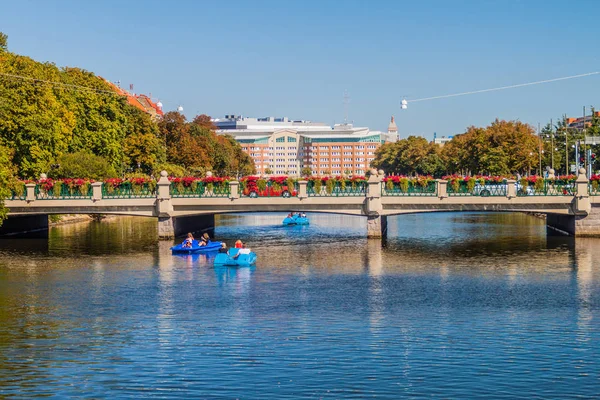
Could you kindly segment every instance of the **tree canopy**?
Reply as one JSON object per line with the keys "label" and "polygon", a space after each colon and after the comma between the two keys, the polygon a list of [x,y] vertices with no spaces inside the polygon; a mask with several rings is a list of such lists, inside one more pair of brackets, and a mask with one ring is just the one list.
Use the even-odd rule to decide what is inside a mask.
{"label": "tree canopy", "polygon": [[214,128],[209,116],[199,115],[189,123],[182,114],[173,111],[165,114],[162,120],[158,123],[161,136],[167,149],[167,162],[184,166],[186,169],[200,173],[210,170],[219,175],[228,176],[246,175],[255,173],[255,166],[250,156],[242,150],[238,142],[229,135],[215,135]]}
{"label": "tree canopy", "polygon": [[387,173],[405,175],[419,174],[430,175],[440,175],[444,170],[444,165],[440,155],[440,147],[427,141],[424,137],[410,136],[406,139],[403,139],[393,143],[388,143],[381,146],[376,152],[375,159],[371,164],[374,168],[383,169]]}
{"label": "tree canopy", "polygon": [[375,160],[370,164],[374,167],[382,169],[388,173],[407,175],[420,174],[438,176],[455,173],[464,174],[508,175],[519,172],[525,173],[538,167],[540,154],[545,145],[535,133],[532,127],[518,121],[506,121],[496,120],[486,128],[470,126],[465,133],[454,136],[453,140],[441,147],[429,142],[421,137],[412,136],[394,143],[383,144],[377,151]]}
{"label": "tree canopy", "polygon": [[108,82],[90,72],[77,68],[59,68],[51,63],[43,63],[7,51],[7,35],[0,33],[0,72],[6,74],[0,76],[0,143],[14,150],[10,161],[16,166],[17,175],[25,179],[38,178],[41,173],[48,173],[52,165],[61,164],[59,160],[66,154],[85,152],[106,159],[117,173],[132,171],[150,173],[162,165],[171,164],[185,168],[187,173],[198,174],[212,169],[219,174],[246,174],[255,172],[253,161],[231,137],[216,135],[210,117],[202,114],[189,123],[183,115],[176,112],[167,113],[162,121],[157,123],[145,112],[128,104],[126,97]]}

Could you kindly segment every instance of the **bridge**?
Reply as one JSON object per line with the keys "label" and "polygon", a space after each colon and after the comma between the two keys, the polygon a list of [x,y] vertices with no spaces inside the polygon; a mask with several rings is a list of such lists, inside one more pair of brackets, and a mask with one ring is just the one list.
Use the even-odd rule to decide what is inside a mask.
{"label": "bridge", "polygon": [[298,181],[296,188],[290,196],[254,197],[240,189],[240,181],[230,181],[225,190],[204,190],[200,192],[177,192],[163,170],[154,190],[136,193],[109,193],[101,182],[92,183],[88,192],[83,194],[47,193],[36,183],[26,183],[24,193],[4,201],[9,210],[8,217],[0,231],[0,235],[48,228],[47,216],[51,214],[98,214],[155,217],[158,222],[158,235],[160,239],[170,239],[190,231],[196,232],[214,227],[215,214],[258,212],[290,212],[297,211],[365,216],[368,237],[379,238],[387,234],[387,216],[415,213],[450,211],[523,212],[546,214],[548,227],[573,236],[600,236],[600,191],[590,183],[582,168],[575,183],[568,185],[568,190],[555,190],[551,185],[542,190],[523,191],[516,180],[472,190],[458,190],[444,180],[437,180],[419,190],[408,190],[386,185],[382,171],[373,170],[367,182],[352,188],[333,187],[328,190],[311,186],[309,181]]}

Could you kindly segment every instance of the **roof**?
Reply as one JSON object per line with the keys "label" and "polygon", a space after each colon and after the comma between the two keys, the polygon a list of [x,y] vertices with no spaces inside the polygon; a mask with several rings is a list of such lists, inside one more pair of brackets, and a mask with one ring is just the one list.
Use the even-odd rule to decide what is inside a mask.
{"label": "roof", "polygon": [[129,104],[140,110],[150,114],[155,114],[163,116],[164,114],[161,108],[156,105],[149,97],[143,94],[137,95],[130,93],[111,82],[107,80],[105,80],[117,93],[121,95],[126,97],[128,104]]}

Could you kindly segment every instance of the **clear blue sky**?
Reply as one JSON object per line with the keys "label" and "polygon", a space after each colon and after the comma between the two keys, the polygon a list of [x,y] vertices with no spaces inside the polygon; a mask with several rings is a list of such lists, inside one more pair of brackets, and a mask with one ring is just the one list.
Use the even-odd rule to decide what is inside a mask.
{"label": "clear blue sky", "polygon": [[284,1],[148,1],[16,1],[0,0],[0,30],[9,35],[9,50],[43,61],[51,61],[60,66],[78,66],[114,81],[119,80],[126,89],[133,82],[136,92],[153,94],[169,111],[182,104],[188,119],[201,112],[217,118],[229,113],[250,116],[282,116],[330,123],[344,121],[343,92],[350,94],[349,117],[356,125],[385,130],[391,115],[395,115],[401,135],[420,134],[430,139],[434,131],[443,136],[463,132],[468,125],[486,125],[496,118],[516,119],[536,125],[565,114],[581,116],[583,106],[600,105],[600,75],[584,78],[498,92],[416,103],[401,111],[399,105],[402,97],[419,98],[567,76],[600,70],[600,53],[596,47],[599,34],[600,1],[507,0],[381,1],[324,0]]}

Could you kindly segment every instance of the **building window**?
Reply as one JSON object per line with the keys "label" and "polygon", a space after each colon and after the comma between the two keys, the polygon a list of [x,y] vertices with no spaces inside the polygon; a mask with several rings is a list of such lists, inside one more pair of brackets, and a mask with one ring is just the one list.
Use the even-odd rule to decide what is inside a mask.
{"label": "building window", "polygon": [[277,139],[276,137],[276,142],[279,143],[285,142],[285,137],[278,137]]}
{"label": "building window", "polygon": [[352,155],[352,152],[344,152],[344,155],[348,156],[346,155]]}
{"label": "building window", "polygon": [[344,146],[344,149],[348,150],[346,149],[352,149],[352,146]]}
{"label": "building window", "polygon": [[287,142],[295,142],[298,140],[294,137],[288,136],[287,138]]}

